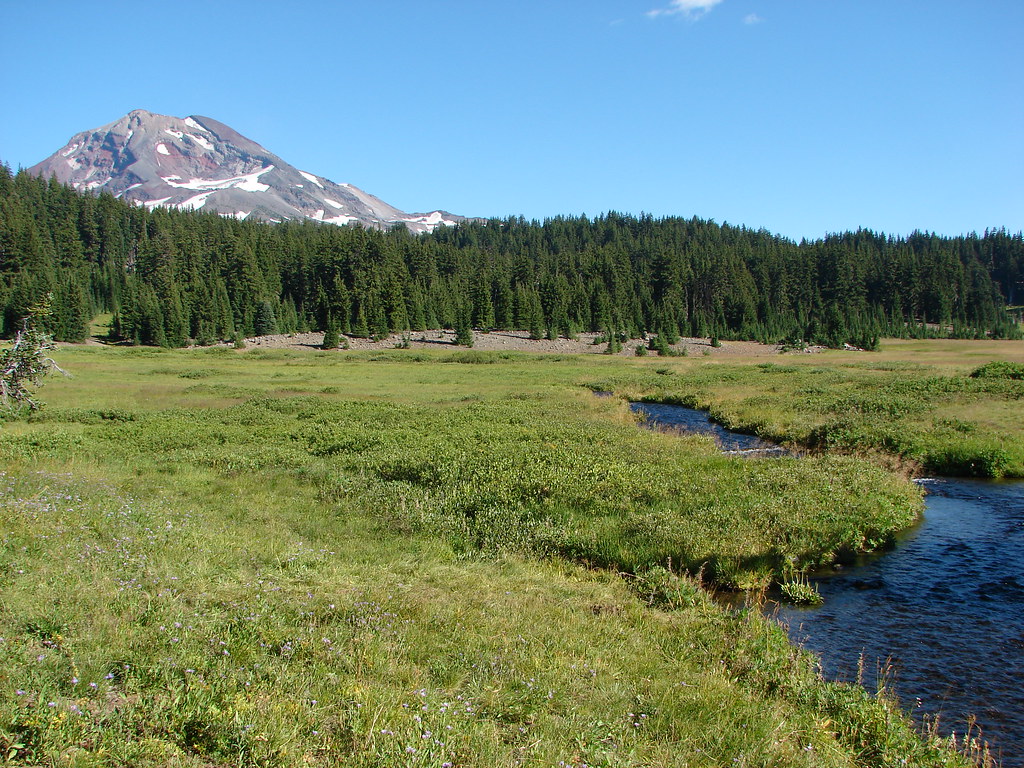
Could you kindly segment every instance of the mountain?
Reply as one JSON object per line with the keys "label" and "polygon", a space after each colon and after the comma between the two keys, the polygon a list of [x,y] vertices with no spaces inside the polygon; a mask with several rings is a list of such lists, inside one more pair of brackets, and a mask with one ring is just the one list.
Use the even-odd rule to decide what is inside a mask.
{"label": "mountain", "polygon": [[51,176],[82,191],[106,190],[115,196],[148,206],[214,211],[226,216],[267,220],[307,219],[336,224],[358,223],[380,229],[402,223],[413,232],[428,232],[440,225],[454,224],[466,219],[441,210],[424,213],[406,213],[350,184],[340,184],[296,168],[224,124],[210,118],[195,115],[183,118],[153,114],[144,110],[134,110],[117,121],[73,136],[67,145],[28,170],[47,179]]}

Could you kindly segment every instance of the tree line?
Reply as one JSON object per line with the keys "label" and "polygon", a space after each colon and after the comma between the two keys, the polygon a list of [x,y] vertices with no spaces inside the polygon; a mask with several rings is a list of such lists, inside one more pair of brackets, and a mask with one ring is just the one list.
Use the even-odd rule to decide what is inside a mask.
{"label": "tree line", "polygon": [[799,243],[767,232],[694,218],[637,216],[558,217],[539,222],[514,217],[442,227],[427,235],[413,235],[401,226],[387,231],[298,221],[275,224],[129,204],[106,193],[82,194],[57,182],[0,166],[0,336],[12,337],[31,308],[49,294],[53,296],[46,331],[59,341],[83,341],[93,315],[113,312],[113,336],[132,343],[171,346],[211,343],[235,337],[316,330],[361,337],[381,337],[398,332],[454,327],[465,338],[468,330],[519,329],[541,339],[594,331],[616,338],[655,334],[666,343],[688,336],[871,346],[881,336],[1020,337],[1020,328],[1006,308],[1024,297],[1024,239],[1003,229],[952,238],[921,232],[898,238],[862,229]]}

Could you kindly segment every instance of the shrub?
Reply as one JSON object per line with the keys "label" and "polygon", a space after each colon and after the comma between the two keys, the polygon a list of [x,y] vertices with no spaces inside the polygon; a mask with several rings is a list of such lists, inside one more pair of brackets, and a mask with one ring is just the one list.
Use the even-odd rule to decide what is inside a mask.
{"label": "shrub", "polygon": [[665,567],[655,566],[638,572],[630,584],[634,592],[650,606],[670,610],[708,604],[708,594],[702,589],[698,580],[684,575],[677,575]]}
{"label": "shrub", "polygon": [[785,599],[789,602],[798,605],[819,605],[823,603],[823,599],[816,586],[810,583],[805,575],[801,574],[794,578],[782,583],[780,589]]}
{"label": "shrub", "polygon": [[328,350],[337,349],[340,343],[340,336],[337,328],[333,325],[329,325],[325,332],[322,344],[322,349]]}
{"label": "shrub", "polygon": [[992,361],[977,368],[970,374],[970,378],[1004,379],[1024,380],[1024,364],[1005,361]]}
{"label": "shrub", "polygon": [[944,475],[992,478],[999,478],[1005,476],[1012,463],[1012,459],[1006,450],[998,446],[982,445],[972,439],[940,446],[929,453],[925,460],[926,467],[930,471]]}

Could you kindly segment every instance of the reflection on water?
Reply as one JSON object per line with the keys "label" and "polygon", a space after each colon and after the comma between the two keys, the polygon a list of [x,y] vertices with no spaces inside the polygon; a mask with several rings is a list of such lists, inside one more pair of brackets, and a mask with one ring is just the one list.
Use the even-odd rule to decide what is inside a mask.
{"label": "reflection on water", "polygon": [[650,403],[632,402],[630,406],[632,410],[644,416],[646,425],[656,429],[672,429],[688,433],[712,436],[723,452],[741,454],[785,454],[785,449],[752,435],[747,435],[733,432],[711,421],[706,412],[680,406]]}
{"label": "reflection on water", "polygon": [[[893,551],[814,580],[825,601],[820,608],[778,607],[780,620],[788,625],[791,638],[820,656],[824,673],[830,679],[857,681],[862,669],[864,685],[874,689],[881,669],[905,707],[918,719],[939,717],[940,731],[963,733],[972,715],[1005,768],[1024,768],[1024,482],[994,482],[945,479],[923,481],[928,493],[923,523],[907,533]],[[747,452],[774,448],[755,437],[733,433],[710,421],[706,413],[679,406],[632,403],[633,409],[645,414],[648,426],[712,435],[725,451]]]}
{"label": "reflection on water", "polygon": [[915,717],[939,716],[941,731],[963,733],[967,719],[973,714],[996,753],[1002,753],[1003,767],[1024,766],[1024,500],[1024,482],[1003,483],[949,479],[925,481],[928,492],[924,521],[891,552],[851,569],[815,581],[826,603],[818,609],[781,608],[779,617],[789,625],[791,637],[820,655],[824,672],[831,679],[856,680],[862,653],[867,686],[874,686],[878,669],[890,663],[898,696]]}

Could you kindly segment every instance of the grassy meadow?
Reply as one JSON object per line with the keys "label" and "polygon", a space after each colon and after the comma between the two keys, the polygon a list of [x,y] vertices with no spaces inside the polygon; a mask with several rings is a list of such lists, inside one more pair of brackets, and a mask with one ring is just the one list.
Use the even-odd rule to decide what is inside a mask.
{"label": "grassy meadow", "polygon": [[[0,425],[0,759],[15,765],[82,766],[889,766],[961,766],[984,757],[983,745],[920,735],[886,694],[821,681],[815,662],[756,610],[727,611],[712,600],[706,588],[757,588],[796,577],[808,567],[888,544],[921,510],[920,490],[892,466],[909,461],[932,467],[953,433],[1002,452],[995,460],[1001,474],[1020,474],[1020,381],[971,379],[970,372],[992,359],[1020,362],[1018,349],[976,342],[961,349],[948,342],[915,342],[869,354],[842,353],[757,359],[633,358],[394,350],[377,353],[65,347],[56,356],[73,378],[51,378],[40,392],[44,410]],[[799,458],[743,459],[719,455],[710,440],[638,430],[625,396],[705,404],[723,421],[776,438],[836,449]],[[906,445],[829,437],[869,431],[893,423]],[[623,397],[594,398],[597,388]]]}
{"label": "grassy meadow", "polygon": [[688,362],[663,361],[643,374],[617,372],[595,385],[634,399],[677,403],[709,410],[714,418],[725,426],[789,445],[846,454],[869,455],[892,466],[904,463],[906,471],[957,476],[1024,477],[1024,344],[1018,341],[887,340],[878,353],[838,352],[781,355],[775,360],[716,361],[696,366]]}

